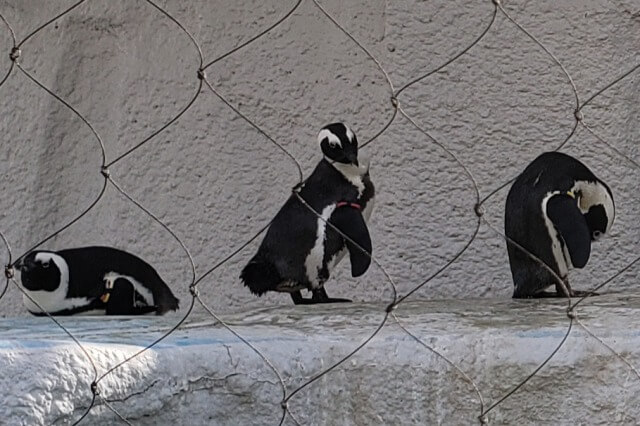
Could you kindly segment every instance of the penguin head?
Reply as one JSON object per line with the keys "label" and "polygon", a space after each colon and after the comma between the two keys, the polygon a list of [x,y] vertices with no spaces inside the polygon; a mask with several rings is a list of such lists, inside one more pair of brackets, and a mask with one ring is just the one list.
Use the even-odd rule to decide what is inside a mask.
{"label": "penguin head", "polygon": [[343,123],[338,122],[330,124],[322,128],[318,135],[318,142],[324,155],[330,160],[340,163],[358,166],[358,161],[357,157],[358,151],[358,143],[355,134]]}
{"label": "penguin head", "polygon": [[21,281],[24,288],[31,291],[36,291],[40,290],[47,291],[53,291],[57,289],[61,282],[61,272],[59,262],[64,260],[59,256],[53,253],[44,251],[35,251],[27,254],[20,262],[17,266],[21,274]]}
{"label": "penguin head", "polygon": [[572,189],[575,194],[578,202],[578,206],[586,221],[590,231],[592,241],[596,241],[609,232],[614,221],[615,217],[615,206],[612,194],[610,188],[603,182],[598,180],[596,181],[577,181]]}

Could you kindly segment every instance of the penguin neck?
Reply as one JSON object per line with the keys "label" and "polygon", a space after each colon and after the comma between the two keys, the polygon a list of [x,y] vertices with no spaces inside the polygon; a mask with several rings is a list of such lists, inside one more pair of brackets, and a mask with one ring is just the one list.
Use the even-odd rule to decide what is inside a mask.
{"label": "penguin neck", "polygon": [[365,187],[363,177],[366,172],[366,167],[360,167],[353,164],[348,164],[331,161],[331,160],[325,157],[324,159],[335,169],[351,184],[357,188],[359,196],[360,197],[364,191]]}
{"label": "penguin neck", "polygon": [[348,177],[358,176],[359,177],[363,176],[366,172],[366,167],[359,166],[352,164],[341,163],[330,159],[325,156],[324,159],[327,162],[342,174],[343,176]]}

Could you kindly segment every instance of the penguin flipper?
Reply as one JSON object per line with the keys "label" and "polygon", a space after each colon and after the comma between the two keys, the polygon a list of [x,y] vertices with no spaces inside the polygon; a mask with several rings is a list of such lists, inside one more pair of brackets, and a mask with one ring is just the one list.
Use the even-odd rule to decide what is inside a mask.
{"label": "penguin flipper", "polygon": [[550,198],[547,203],[546,210],[547,215],[559,232],[566,244],[574,267],[581,268],[585,266],[590,256],[591,240],[589,227],[583,215],[576,205],[575,199],[568,195],[563,194],[559,194]]}
{"label": "penguin flipper", "polygon": [[118,278],[113,282],[113,287],[105,304],[105,315],[140,315],[155,311],[157,307],[151,306],[134,306],[135,294],[135,290],[133,284],[128,280],[124,278]]}
{"label": "penguin flipper", "polygon": [[358,277],[365,273],[371,262],[372,244],[367,225],[360,210],[354,208],[345,207],[337,209],[332,215],[329,222],[346,235],[350,239],[344,238],[345,244],[348,249],[353,277]]}

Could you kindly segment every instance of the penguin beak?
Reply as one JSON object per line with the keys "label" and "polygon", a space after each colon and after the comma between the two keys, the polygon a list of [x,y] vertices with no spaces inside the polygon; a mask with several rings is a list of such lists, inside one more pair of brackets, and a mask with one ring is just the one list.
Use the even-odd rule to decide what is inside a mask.
{"label": "penguin beak", "polygon": [[27,272],[32,269],[35,265],[34,261],[26,260],[24,257],[19,259],[14,263],[14,266],[17,270]]}
{"label": "penguin beak", "polygon": [[14,267],[19,270],[22,270],[24,266],[23,259],[21,258],[14,263]]}

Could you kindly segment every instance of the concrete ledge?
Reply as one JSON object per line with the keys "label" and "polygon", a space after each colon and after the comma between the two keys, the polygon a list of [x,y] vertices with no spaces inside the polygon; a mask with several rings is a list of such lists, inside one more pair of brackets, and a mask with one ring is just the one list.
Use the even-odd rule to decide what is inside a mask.
{"label": "concrete ledge", "polygon": [[[156,347],[122,366],[99,383],[100,395],[134,425],[207,424],[279,424],[281,413],[282,389],[275,374],[256,353],[203,312],[195,312],[188,322]],[[306,424],[477,424],[481,406],[472,385],[444,360],[419,344],[391,318],[375,339],[343,365],[296,394],[288,405],[298,421]],[[483,300],[407,302],[399,307],[395,314],[409,330],[451,360],[476,382],[487,407],[510,390],[552,352],[567,331],[566,302],[558,300]],[[640,380],[626,364],[574,322],[570,336],[551,362],[520,390],[489,413],[489,424],[588,424],[617,422],[631,424],[640,423]],[[9,425],[68,424],[78,419],[90,402],[93,371],[86,355],[54,324],[47,318],[0,319],[0,420]],[[224,319],[266,355],[284,379],[289,393],[315,374],[342,358],[373,332],[383,317],[384,305],[335,305],[328,306],[278,307],[228,316]],[[178,315],[159,318],[61,318],[61,322],[80,340],[93,359],[100,374],[144,346],[178,321]],[[606,295],[592,298],[578,308],[579,320],[634,365],[640,365],[640,296]],[[117,417],[99,401],[84,422],[91,424],[117,424]]]}

